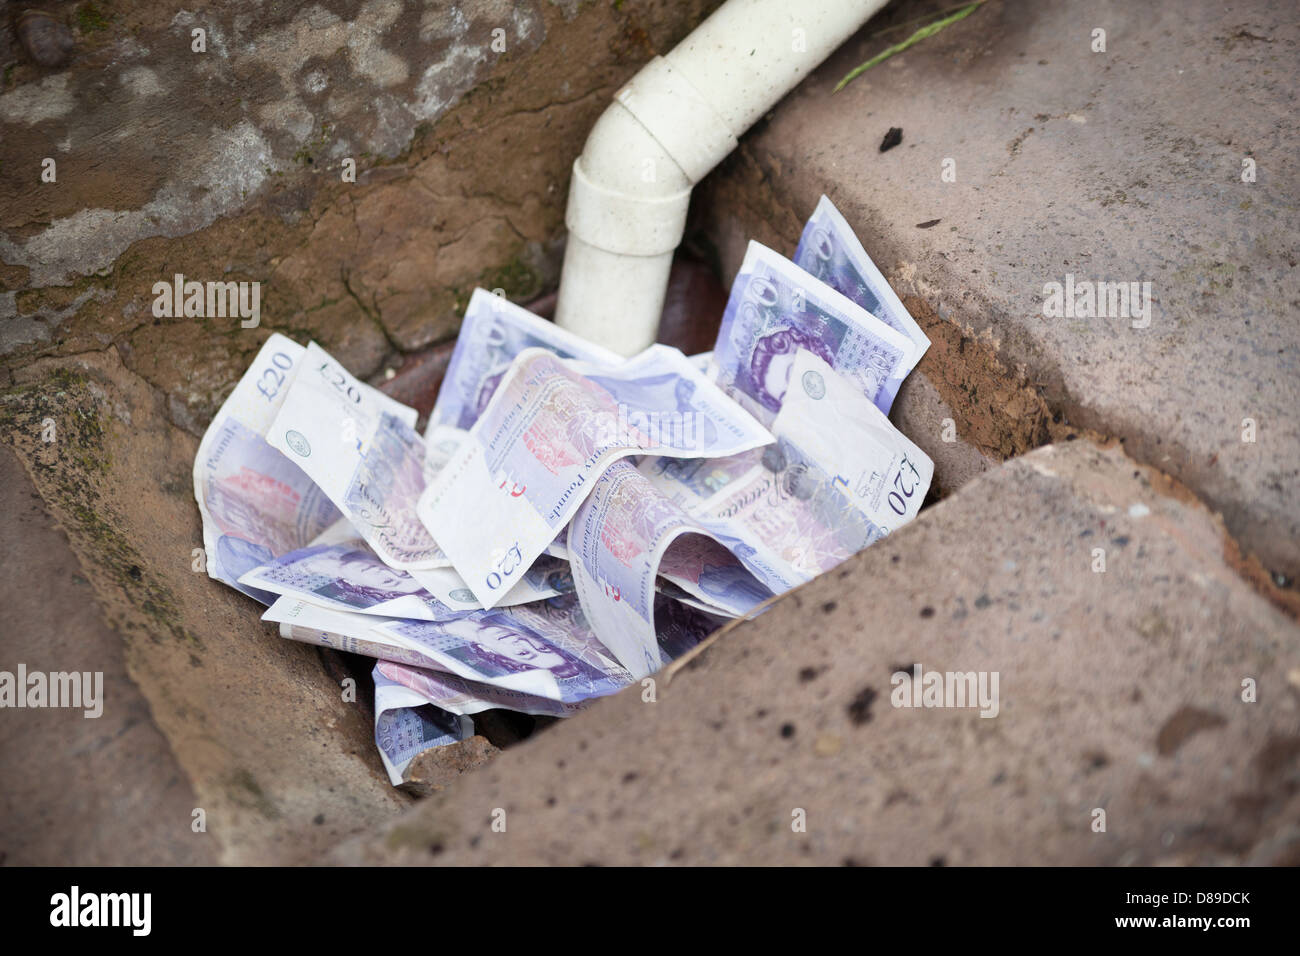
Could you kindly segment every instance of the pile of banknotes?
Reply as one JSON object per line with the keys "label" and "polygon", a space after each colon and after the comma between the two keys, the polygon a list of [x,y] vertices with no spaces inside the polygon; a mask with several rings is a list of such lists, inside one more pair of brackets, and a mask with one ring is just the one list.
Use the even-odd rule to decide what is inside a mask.
{"label": "pile of banknotes", "polygon": [[376,742],[394,785],[418,752],[472,735],[474,714],[497,708],[562,717],[655,672],[720,626],[842,562],[915,516],[930,486],[933,462],[887,420],[898,387],[930,344],[829,200],[822,198],[791,260],[752,242],[730,295],[713,352],[690,357],[660,344],[627,359],[581,339],[498,296],[475,290],[433,412],[422,435],[415,412],[354,377],[319,346],[272,335],[216,416],[199,447],[194,472],[209,575],[269,606],[263,619],[278,624],[282,636],[374,658]]}

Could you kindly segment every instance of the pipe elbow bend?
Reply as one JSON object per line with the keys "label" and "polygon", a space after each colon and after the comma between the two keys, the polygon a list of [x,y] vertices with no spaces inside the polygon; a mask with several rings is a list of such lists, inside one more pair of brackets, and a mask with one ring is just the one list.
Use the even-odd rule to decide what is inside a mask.
{"label": "pipe elbow bend", "polygon": [[736,138],[700,93],[664,59],[657,56],[622,89],[594,126],[580,156],[575,160],[565,218],[568,234],[563,275],[585,278],[561,283],[556,309],[556,322],[625,354],[633,354],[654,340],[674,251],[683,238],[692,186],[736,146]]}
{"label": "pipe elbow bend", "polygon": [[674,251],[684,234],[691,187],[737,146],[737,137],[887,0],[728,0],[666,57],[655,57],[624,86],[595,126],[574,166],[566,214],[569,235],[555,313],[556,323],[624,354],[632,354],[655,340]]}
{"label": "pipe elbow bend", "polygon": [[593,128],[581,155],[575,160],[566,217],[569,234],[613,254],[656,257],[677,247],[683,235],[691,187],[736,146],[736,138],[700,93],[662,57],[656,57],[622,88]]}

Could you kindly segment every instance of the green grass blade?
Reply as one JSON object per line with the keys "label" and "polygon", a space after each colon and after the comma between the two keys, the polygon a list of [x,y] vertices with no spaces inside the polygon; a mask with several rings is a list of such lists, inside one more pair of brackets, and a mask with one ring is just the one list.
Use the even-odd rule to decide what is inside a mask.
{"label": "green grass blade", "polygon": [[841,79],[832,92],[838,92],[851,81],[867,70],[894,55],[935,34],[947,26],[966,17],[985,1],[976,0],[946,17],[933,22],[919,29],[904,41],[893,45],[858,66]]}

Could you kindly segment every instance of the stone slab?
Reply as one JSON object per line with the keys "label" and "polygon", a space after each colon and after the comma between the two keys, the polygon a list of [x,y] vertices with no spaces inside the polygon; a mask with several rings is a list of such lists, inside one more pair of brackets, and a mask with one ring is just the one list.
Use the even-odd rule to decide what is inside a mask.
{"label": "stone slab", "polygon": [[[881,543],[783,598],[761,617],[720,634],[704,651],[658,675],[654,703],[636,686],[500,755],[491,765],[459,779],[374,835],[345,843],[332,858],[349,863],[460,864],[1120,864],[1300,862],[1300,627],[1228,565],[1231,549],[1221,523],[1181,488],[1112,448],[1081,441],[1047,446],[983,474]],[[895,708],[892,674],[920,663],[924,671],[998,673],[998,714],[984,718],[973,708]],[[1105,550],[1105,572],[1094,571],[1096,547]],[[1254,681],[1255,702],[1242,700],[1245,680]],[[1097,809],[1105,812],[1105,832],[1094,832]],[[807,832],[795,832],[801,810]]]}
{"label": "stone slab", "polygon": [[[887,8],[775,109],[701,189],[697,214],[718,243],[727,276],[734,274],[750,237],[790,254],[821,193],[828,194],[858,231],[865,246],[937,344],[917,370],[950,408],[943,414],[923,389],[899,398],[899,419],[954,417],[959,437],[997,459],[1063,434],[1056,423],[1122,438],[1130,454],[1179,478],[1225,517],[1229,530],[1272,571],[1294,581],[1300,573],[1300,418],[1300,268],[1299,125],[1294,105],[1300,25],[1291,2],[1256,0],[1226,5],[1205,0],[1158,4],[992,0],[968,17],[862,74],[838,94],[832,87],[854,66],[908,35],[915,26],[876,36],[882,28],[932,13],[934,5],[904,1]],[[1047,318],[1044,285],[1080,281],[1149,282],[1153,305],[1148,328],[1140,318]],[[911,435],[936,461],[945,487],[979,472],[967,456],[948,469],[948,452],[929,428]],[[1006,383],[1020,381],[1046,404],[1047,417],[1029,404],[1004,414]],[[982,354],[1002,367],[996,375],[952,374]],[[878,148],[890,127],[902,128],[902,143],[882,154]],[[1255,182],[1242,182],[1243,159],[1255,161]],[[1095,29],[1105,30],[1105,53],[1092,50]],[[1242,441],[1245,420],[1255,423],[1255,442]],[[956,180],[942,178],[949,160]]]}
{"label": "stone slab", "polygon": [[[262,605],[208,578],[194,550],[203,544],[191,479],[197,441],[168,420],[165,400],[108,351],[65,360],[45,360],[18,371],[16,384],[0,392],[0,432],[40,496],[32,533],[56,521],[75,560],[27,535],[27,521],[5,533],[17,537],[3,587],[19,592],[14,609],[26,632],[6,636],[0,670],[28,655],[31,667],[86,669],[93,658],[106,673],[105,716],[67,728],[68,713],[0,711],[7,735],[38,734],[34,740],[7,739],[5,746],[23,775],[0,787],[6,801],[25,804],[14,825],[37,819],[31,838],[44,834],[51,842],[14,844],[48,861],[83,844],[97,862],[129,863],[152,854],[163,860],[197,852],[223,863],[296,863],[311,860],[338,841],[398,814],[411,800],[390,786],[374,745],[369,701],[350,702],[316,648],[279,638],[277,626],[261,623]],[[194,851],[193,808],[205,810],[207,841]],[[160,808],[145,828],[117,829],[151,808]],[[136,792],[139,807],[130,814],[121,807],[124,791]],[[64,790],[82,792],[42,805],[29,802]],[[51,566],[18,563],[32,549]]]}
{"label": "stone slab", "polygon": [[102,675],[102,714],[88,719],[85,709],[6,709],[0,713],[0,765],[4,768],[0,799],[0,863],[11,865],[179,865],[215,863],[218,847],[206,834],[187,832],[199,800],[151,717],[148,702],[130,678],[120,637],[104,624],[94,592],[64,534],[45,511],[41,499],[16,456],[6,446],[0,448],[0,552],[5,555],[6,574],[0,578],[0,602],[6,619],[0,631],[0,669],[14,675],[20,663],[30,672],[97,672]]}

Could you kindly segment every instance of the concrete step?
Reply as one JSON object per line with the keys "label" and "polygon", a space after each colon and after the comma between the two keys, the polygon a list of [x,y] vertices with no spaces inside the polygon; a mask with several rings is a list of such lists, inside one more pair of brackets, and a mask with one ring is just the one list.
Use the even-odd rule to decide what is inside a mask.
{"label": "concrete step", "polygon": [[[359,686],[353,704],[316,649],[280,639],[274,626],[260,623],[260,606],[208,578],[193,550],[203,546],[191,475],[197,440],[170,422],[162,396],[122,365],[113,349],[69,359],[43,360],[16,372],[17,384],[0,394],[0,426],[13,449],[2,452],[6,509],[4,606],[13,626],[0,627],[0,669],[104,671],[105,697],[100,719],[57,710],[6,711],[0,745],[7,781],[1,788],[0,849],[12,862],[76,864],[167,862],[288,863],[309,861],[339,841],[403,810],[411,799],[390,787],[375,749],[369,692]],[[203,809],[204,833],[194,832],[195,809]]]}
{"label": "concrete step", "polygon": [[6,785],[0,789],[0,863],[11,865],[171,865],[216,862],[217,845],[205,836],[187,830],[193,809],[201,805],[163,735],[150,719],[148,702],[130,679],[121,639],[103,622],[95,594],[67,540],[50,516],[17,457],[7,448],[0,448],[0,493],[5,519],[0,525],[0,550],[6,557],[7,574],[0,578],[0,604],[5,610],[5,624],[0,630],[0,668],[14,675],[21,663],[30,672],[82,672],[103,675],[94,708],[6,710],[0,725],[0,759]]}
{"label": "concrete step", "polygon": [[[1300,627],[1225,562],[1231,546],[1220,520],[1165,477],[1130,460],[1121,449],[1082,441],[1045,447],[987,472],[883,542],[782,599],[759,619],[725,630],[701,651],[657,676],[654,703],[636,686],[500,755],[492,764],[451,784],[372,836],[347,842],[331,858],[348,863],[459,864],[1119,864],[1300,862]],[[924,671],[997,673],[997,716],[982,717],[977,709],[895,708],[893,674],[920,664]],[[807,832],[795,831],[802,810]]]}
{"label": "concrete step", "polygon": [[[1000,459],[1082,428],[1121,438],[1131,455],[1179,478],[1220,512],[1243,547],[1283,580],[1300,576],[1300,421],[1300,363],[1296,317],[1300,301],[1297,121],[1294,105],[1300,25],[1290,4],[1253,0],[1243,3],[1101,4],[1088,0],[995,2],[864,73],[838,94],[832,88],[851,68],[912,31],[875,35],[883,26],[925,15],[933,4],[894,3],[776,108],[699,191],[696,208],[702,226],[716,238],[727,276],[734,274],[750,237],[790,254],[821,193],[827,193],[856,228],[865,246],[935,343],[896,405],[895,419],[937,462],[941,486],[953,488],[985,467],[969,450],[944,445],[939,427],[952,417],[960,439],[988,458]],[[1044,288],[1074,280],[1151,283],[1150,325],[1143,318],[1046,317]],[[883,153],[878,148],[890,127],[902,128],[902,144]],[[1105,52],[1092,52],[1097,29],[1105,30]],[[1254,161],[1254,182],[1242,181],[1246,159]]]}

